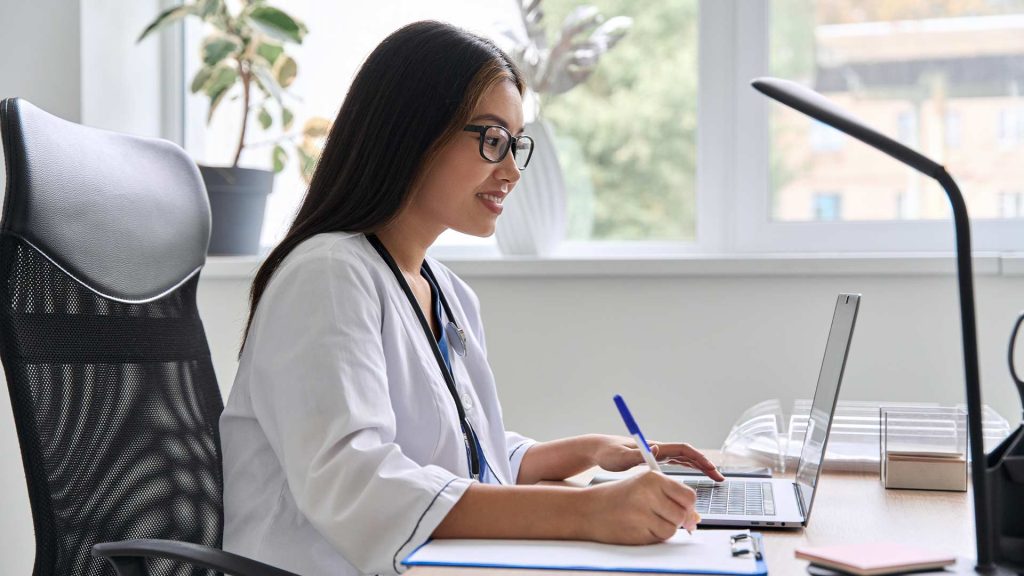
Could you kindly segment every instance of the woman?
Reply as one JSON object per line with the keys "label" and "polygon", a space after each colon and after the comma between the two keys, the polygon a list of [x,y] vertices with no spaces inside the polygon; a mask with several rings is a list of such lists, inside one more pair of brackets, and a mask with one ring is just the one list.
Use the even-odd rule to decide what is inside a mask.
{"label": "woman", "polygon": [[[540,480],[561,480],[593,466],[623,471],[644,461],[629,438],[591,435],[540,443],[504,430],[494,379],[488,365],[478,301],[471,289],[443,265],[425,256],[427,248],[448,228],[479,236],[492,235],[503,200],[512,190],[529,160],[532,142],[523,134],[523,79],[507,56],[487,40],[445,24],[421,21],[396,31],[377,47],[358,72],[335,122],[306,197],[288,234],[257,272],[252,289],[251,310],[238,373],[220,424],[224,459],[225,548],[304,575],[400,572],[402,559],[429,538],[560,538],[636,544],[664,541],[681,526],[695,527],[694,491],[655,473],[584,489],[533,485]],[[686,444],[654,444],[659,457],[695,465],[717,480],[722,478],[709,461]]]}

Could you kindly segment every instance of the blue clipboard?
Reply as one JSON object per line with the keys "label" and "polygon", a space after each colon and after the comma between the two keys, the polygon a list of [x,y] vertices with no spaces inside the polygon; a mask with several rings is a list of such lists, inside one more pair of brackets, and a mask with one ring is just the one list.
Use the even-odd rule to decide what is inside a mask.
{"label": "blue clipboard", "polygon": [[[441,566],[483,568],[582,571],[686,574],[732,575],[762,576],[768,573],[764,552],[763,536],[759,533],[750,533],[749,538],[740,537],[743,542],[739,543],[740,551],[748,541],[749,553],[755,556],[754,570],[750,571],[741,571],[714,569],[707,565],[638,568],[634,566],[616,566],[613,558],[602,563],[588,564],[589,563],[546,565],[542,562],[531,562],[528,555],[519,556],[522,560],[495,560],[476,558],[467,558],[463,555],[454,554],[447,557],[427,554],[419,554],[424,548],[430,545],[431,540],[420,546],[405,558],[402,563],[407,566]],[[723,550],[723,554],[728,554],[730,550]]]}

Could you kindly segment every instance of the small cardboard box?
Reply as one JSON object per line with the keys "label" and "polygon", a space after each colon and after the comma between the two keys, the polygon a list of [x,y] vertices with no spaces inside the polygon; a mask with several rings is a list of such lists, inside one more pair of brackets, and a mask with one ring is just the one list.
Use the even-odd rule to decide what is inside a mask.
{"label": "small cardboard box", "polygon": [[886,454],[882,469],[882,480],[885,488],[960,491],[967,491],[967,463],[963,453],[933,452],[903,452],[890,450]]}

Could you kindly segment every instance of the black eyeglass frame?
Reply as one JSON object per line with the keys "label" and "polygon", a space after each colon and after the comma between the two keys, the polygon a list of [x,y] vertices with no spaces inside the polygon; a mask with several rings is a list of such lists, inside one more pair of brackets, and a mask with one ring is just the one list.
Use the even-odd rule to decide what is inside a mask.
{"label": "black eyeglass frame", "polygon": [[[528,154],[522,165],[516,164],[520,171],[525,169],[528,165],[533,153],[535,141],[527,135],[517,136],[513,136],[507,128],[499,125],[477,125],[472,124],[464,126],[464,131],[479,133],[479,152],[481,157],[486,161],[492,163],[501,163],[511,150],[513,153],[513,158],[515,158],[515,152],[521,140],[528,140],[530,145]],[[497,160],[493,160],[487,157],[484,152],[485,139],[487,131],[492,128],[497,128],[504,132],[508,137],[509,141],[509,145]]]}

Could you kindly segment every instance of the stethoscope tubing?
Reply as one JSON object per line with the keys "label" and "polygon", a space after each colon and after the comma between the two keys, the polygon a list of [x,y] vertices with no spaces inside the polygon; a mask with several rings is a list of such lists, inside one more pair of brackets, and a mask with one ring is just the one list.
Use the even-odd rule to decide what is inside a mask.
{"label": "stethoscope tubing", "polygon": [[467,354],[466,337],[464,332],[455,321],[455,317],[442,290],[441,289],[428,263],[424,262],[424,269],[435,289],[446,316],[449,320],[444,328],[450,346],[457,355],[464,358]]}
{"label": "stethoscope tubing", "polygon": [[[461,427],[466,440],[472,475],[479,478],[481,473],[480,460],[477,450],[480,445],[475,433],[467,417],[455,384],[454,377],[443,358],[441,351],[425,317],[401,271],[383,244],[375,234],[365,234],[367,239],[390,269],[405,294],[413,309],[430,344],[432,352],[439,367],[448,389],[455,403]],[[437,287],[438,296],[450,321],[454,322],[454,318],[442,291]],[[424,268],[436,287],[436,280],[428,264],[424,261]],[[459,329],[460,334],[464,340],[464,333]],[[462,356],[466,354],[464,347]]]}

